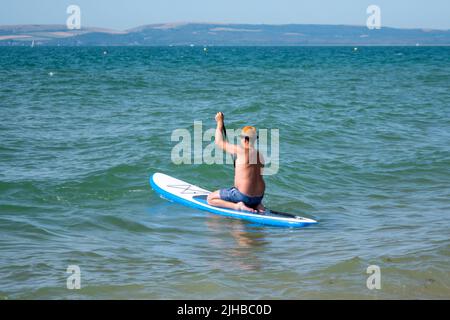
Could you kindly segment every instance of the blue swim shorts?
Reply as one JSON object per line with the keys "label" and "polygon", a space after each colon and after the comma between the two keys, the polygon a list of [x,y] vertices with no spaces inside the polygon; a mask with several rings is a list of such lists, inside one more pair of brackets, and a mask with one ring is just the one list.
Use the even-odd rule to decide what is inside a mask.
{"label": "blue swim shorts", "polygon": [[260,196],[248,196],[242,193],[235,187],[230,187],[232,188],[228,188],[220,189],[219,192],[220,198],[223,200],[236,203],[241,202],[242,202],[247,206],[253,208],[254,208],[261,203],[264,195]]}

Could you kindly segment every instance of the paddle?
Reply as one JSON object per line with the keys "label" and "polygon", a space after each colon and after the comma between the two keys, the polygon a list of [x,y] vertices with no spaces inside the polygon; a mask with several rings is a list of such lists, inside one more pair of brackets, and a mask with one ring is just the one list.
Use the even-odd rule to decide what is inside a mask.
{"label": "paddle", "polygon": [[[229,142],[227,136],[225,124],[223,122],[223,128],[222,132],[225,139]],[[235,155],[231,155],[233,160],[233,164],[235,168],[236,166],[236,160]]]}
{"label": "paddle", "polygon": [[298,218],[298,216],[293,214],[282,212],[272,210],[268,209],[267,210],[272,214],[288,217],[293,218]]}

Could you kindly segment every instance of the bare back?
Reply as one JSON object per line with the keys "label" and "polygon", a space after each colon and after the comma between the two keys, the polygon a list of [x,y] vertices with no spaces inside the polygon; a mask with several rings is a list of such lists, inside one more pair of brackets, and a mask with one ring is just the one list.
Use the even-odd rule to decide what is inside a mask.
{"label": "bare back", "polygon": [[249,196],[260,196],[264,194],[265,188],[265,183],[262,176],[262,170],[264,165],[264,161],[260,153],[252,147],[248,148],[239,147],[237,149],[237,154],[234,183],[236,188],[242,193]]}

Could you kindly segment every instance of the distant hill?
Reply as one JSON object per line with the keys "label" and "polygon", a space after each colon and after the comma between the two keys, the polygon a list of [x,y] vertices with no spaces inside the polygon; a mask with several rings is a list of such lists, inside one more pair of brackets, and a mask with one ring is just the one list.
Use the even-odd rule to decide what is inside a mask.
{"label": "distant hill", "polygon": [[112,30],[99,28],[83,28],[79,30],[69,30],[63,25],[22,25],[0,26],[0,46],[28,46],[34,41],[34,45],[57,46],[183,46],[189,45],[228,46],[279,46],[333,45],[450,45],[450,30],[414,29],[402,29],[385,27],[378,30],[370,30],[364,26],[288,24],[284,25],[201,23],[168,23],[147,25],[123,31]]}

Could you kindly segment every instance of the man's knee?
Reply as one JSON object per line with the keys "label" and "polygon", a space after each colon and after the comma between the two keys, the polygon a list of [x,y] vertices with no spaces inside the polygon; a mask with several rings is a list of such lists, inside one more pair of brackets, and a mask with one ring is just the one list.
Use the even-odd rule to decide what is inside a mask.
{"label": "man's knee", "polygon": [[209,195],[208,193],[207,199],[207,203],[210,204],[211,204],[212,197],[212,193],[210,193]]}
{"label": "man's knee", "polygon": [[216,191],[214,192],[213,192],[209,194],[208,193],[207,199],[207,203],[210,204],[211,204],[211,202],[212,200],[220,198],[220,196],[218,192]]}

